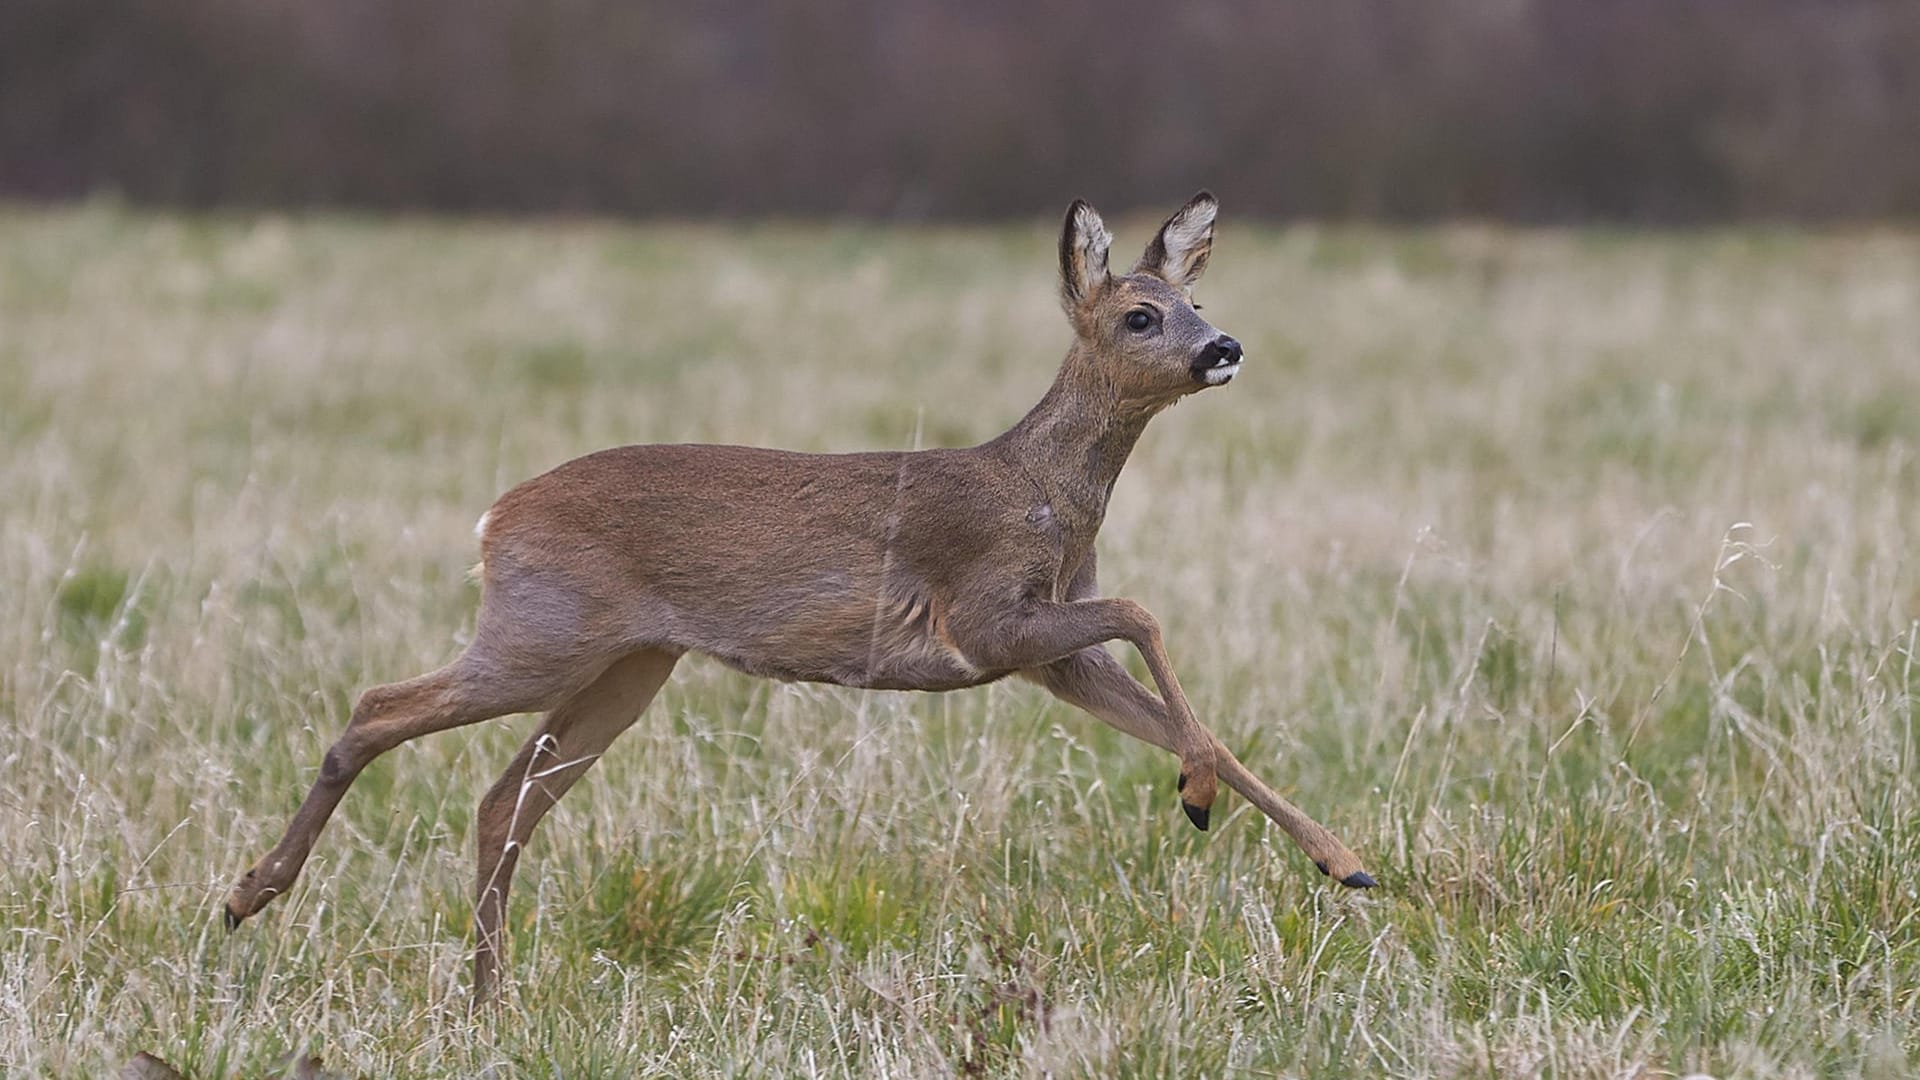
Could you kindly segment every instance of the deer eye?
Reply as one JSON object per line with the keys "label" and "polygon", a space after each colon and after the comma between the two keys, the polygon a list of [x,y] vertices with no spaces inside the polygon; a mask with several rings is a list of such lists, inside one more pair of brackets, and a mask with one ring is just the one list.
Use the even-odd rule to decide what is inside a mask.
{"label": "deer eye", "polygon": [[1151,313],[1145,310],[1134,310],[1126,316],[1126,326],[1135,333],[1147,331],[1153,324],[1153,317]]}

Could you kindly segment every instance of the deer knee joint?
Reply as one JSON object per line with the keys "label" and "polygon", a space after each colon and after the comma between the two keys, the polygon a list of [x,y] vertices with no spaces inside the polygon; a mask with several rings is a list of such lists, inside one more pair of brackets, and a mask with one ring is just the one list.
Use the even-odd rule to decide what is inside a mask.
{"label": "deer knee joint", "polygon": [[1112,601],[1126,626],[1129,636],[1137,636],[1141,641],[1156,640],[1161,637],[1161,628],[1155,616],[1141,604],[1130,599],[1117,598]]}
{"label": "deer knee joint", "polygon": [[343,738],[332,745],[324,756],[319,775],[320,782],[331,785],[347,783],[357,771],[355,751],[349,746],[347,738]]}
{"label": "deer knee joint", "polygon": [[384,710],[389,702],[391,695],[387,686],[377,686],[364,691],[356,701],[350,715],[349,729],[361,725]]}

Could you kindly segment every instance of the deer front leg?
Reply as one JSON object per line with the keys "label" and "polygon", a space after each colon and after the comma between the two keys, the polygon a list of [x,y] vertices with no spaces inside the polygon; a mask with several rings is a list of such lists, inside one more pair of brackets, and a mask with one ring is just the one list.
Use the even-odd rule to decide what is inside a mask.
{"label": "deer front leg", "polygon": [[[1095,646],[1044,666],[1020,674],[1044,686],[1057,697],[1080,708],[1121,731],[1163,749],[1174,750],[1165,707],[1102,648]],[[1215,740],[1215,758],[1221,778],[1279,825],[1322,871],[1350,888],[1372,888],[1377,882],[1361,868],[1360,860],[1326,828],[1281,797],[1245,768],[1224,745]]]}
{"label": "deer front leg", "polygon": [[1163,728],[1167,747],[1182,759],[1178,786],[1184,811],[1195,827],[1206,831],[1217,792],[1217,740],[1194,716],[1167,655],[1157,620],[1140,605],[1131,600],[1113,598],[1052,602],[1030,601],[999,618],[968,624],[965,619],[955,621],[956,644],[970,662],[981,668],[1021,670],[1043,666],[1109,640],[1127,640],[1140,652],[1165,703]]}

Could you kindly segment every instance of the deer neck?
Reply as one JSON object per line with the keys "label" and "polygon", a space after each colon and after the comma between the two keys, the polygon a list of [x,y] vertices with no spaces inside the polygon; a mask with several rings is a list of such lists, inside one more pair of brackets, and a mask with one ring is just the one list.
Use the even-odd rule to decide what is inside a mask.
{"label": "deer neck", "polygon": [[1049,390],[1027,415],[1001,438],[1005,446],[1070,530],[1090,535],[1101,524],[1115,482],[1148,421],[1158,409],[1125,401],[1111,379],[1103,374],[1094,358],[1077,349],[1067,359]]}

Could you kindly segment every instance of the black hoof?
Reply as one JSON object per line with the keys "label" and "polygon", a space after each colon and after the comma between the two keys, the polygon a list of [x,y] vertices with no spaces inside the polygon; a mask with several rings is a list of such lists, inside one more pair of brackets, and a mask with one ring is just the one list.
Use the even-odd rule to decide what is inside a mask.
{"label": "black hoof", "polygon": [[1188,777],[1184,772],[1177,777],[1176,791],[1183,791],[1188,782]]}
{"label": "black hoof", "polygon": [[1323,875],[1329,875],[1330,873],[1328,866],[1325,862],[1316,860],[1314,864]]}
{"label": "black hoof", "polygon": [[1378,884],[1370,875],[1362,871],[1357,871],[1341,880],[1341,884],[1349,888],[1361,889],[1374,887]]}
{"label": "black hoof", "polygon": [[1201,807],[1182,801],[1182,807],[1192,824],[1201,831],[1208,831],[1211,812],[1208,808]]}
{"label": "black hoof", "polygon": [[230,906],[226,906],[223,911],[225,925],[228,932],[236,931],[243,922],[243,917],[236,913]]}

